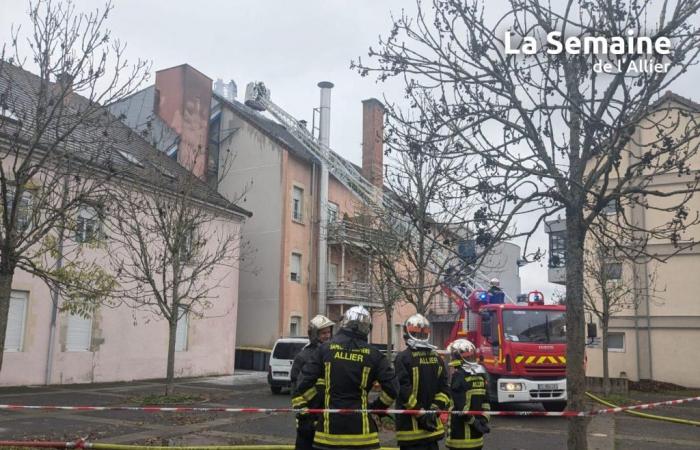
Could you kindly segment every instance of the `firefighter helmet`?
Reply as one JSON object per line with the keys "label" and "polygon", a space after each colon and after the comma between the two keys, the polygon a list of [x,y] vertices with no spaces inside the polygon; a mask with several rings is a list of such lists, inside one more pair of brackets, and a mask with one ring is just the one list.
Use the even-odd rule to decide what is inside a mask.
{"label": "firefighter helmet", "polygon": [[499,287],[500,285],[500,280],[497,278],[492,278],[490,281],[490,285],[492,286]]}
{"label": "firefighter helmet", "polygon": [[470,341],[466,339],[458,339],[450,343],[447,349],[450,353],[453,360],[460,359],[464,361],[473,362],[476,360],[476,348],[474,344]]}
{"label": "firefighter helmet", "polygon": [[362,306],[355,306],[345,311],[341,325],[342,328],[346,329],[366,335],[368,335],[372,328],[370,312]]}
{"label": "firefighter helmet", "polygon": [[308,335],[310,342],[318,342],[319,331],[326,328],[331,328],[336,324],[324,316],[319,314],[311,319],[308,326]]}
{"label": "firefighter helmet", "polygon": [[430,323],[422,314],[414,314],[406,320],[403,327],[404,337],[407,341],[411,340],[417,344],[428,344],[430,336]]}

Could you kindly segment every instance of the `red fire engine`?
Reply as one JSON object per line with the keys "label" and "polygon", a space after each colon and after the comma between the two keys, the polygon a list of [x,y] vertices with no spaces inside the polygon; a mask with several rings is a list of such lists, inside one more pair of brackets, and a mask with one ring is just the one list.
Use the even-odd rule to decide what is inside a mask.
{"label": "red fire engine", "polygon": [[466,338],[473,342],[477,348],[479,360],[489,375],[489,396],[493,406],[502,403],[541,403],[547,411],[562,411],[566,406],[566,331],[565,307],[560,305],[545,305],[543,293],[536,291],[531,292],[526,296],[521,296],[517,303],[505,303],[504,292],[493,292],[477,289],[465,296],[459,289],[446,286],[442,288],[458,306],[459,317],[453,328],[447,344],[456,338]]}

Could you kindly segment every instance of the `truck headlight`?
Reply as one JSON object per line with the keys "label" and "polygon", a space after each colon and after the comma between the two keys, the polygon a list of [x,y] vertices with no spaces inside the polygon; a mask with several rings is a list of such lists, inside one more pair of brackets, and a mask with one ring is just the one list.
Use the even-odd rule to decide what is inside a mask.
{"label": "truck headlight", "polygon": [[523,391],[524,387],[522,383],[517,383],[508,382],[504,383],[500,383],[500,389],[503,391],[513,392],[516,391]]}

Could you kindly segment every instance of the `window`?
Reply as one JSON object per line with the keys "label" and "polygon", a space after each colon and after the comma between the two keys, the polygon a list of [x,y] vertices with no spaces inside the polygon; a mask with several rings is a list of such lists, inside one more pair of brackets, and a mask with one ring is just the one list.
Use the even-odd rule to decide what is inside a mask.
{"label": "window", "polygon": [[21,291],[11,291],[9,311],[6,330],[4,351],[9,352],[19,352],[23,350],[23,339],[25,326],[26,312],[28,297],[28,293]]}
{"label": "window", "polygon": [[566,260],[566,231],[549,232],[549,248],[550,252],[549,265],[550,268],[564,267]]}
{"label": "window", "polygon": [[618,200],[616,199],[612,199],[602,208],[601,213],[601,214],[608,215],[612,215],[617,213],[618,209]]}
{"label": "window", "polygon": [[180,257],[180,262],[185,263],[189,261],[193,255],[194,230],[190,228],[183,230],[183,236],[180,237],[180,247],[178,253],[179,259]]}
{"label": "window", "polygon": [[618,352],[625,352],[625,332],[608,332],[607,346],[609,351]]}
{"label": "window", "polygon": [[19,117],[10,109],[3,105],[0,109],[0,115],[3,119],[14,122],[19,122]]}
{"label": "window", "polygon": [[75,240],[80,243],[87,242],[91,242],[99,239],[101,234],[101,223],[97,209],[89,206],[85,206],[80,208],[76,222],[75,236]]}
{"label": "window", "polygon": [[[33,200],[33,191],[25,188],[23,192],[17,208],[17,228],[22,231],[26,230],[31,224]],[[9,208],[13,207],[16,188],[15,186],[8,186],[7,189],[8,196],[7,200]]]}
{"label": "window", "polygon": [[339,206],[335,203],[329,202],[328,205],[328,223],[333,223],[337,221],[338,221],[339,210]]}
{"label": "window", "polygon": [[610,281],[613,280],[617,280],[621,279],[622,271],[622,264],[618,262],[611,263],[605,263],[603,268],[605,276],[605,279]]}
{"label": "window", "polygon": [[188,318],[188,314],[181,306],[178,310],[178,317],[176,332],[175,351],[186,351],[187,349],[188,327],[189,323]]}
{"label": "window", "polygon": [[337,283],[338,277],[338,265],[336,264],[331,264],[329,265],[328,276],[328,283],[333,283],[333,284]]}
{"label": "window", "polygon": [[299,336],[299,333],[301,321],[301,317],[299,316],[292,316],[290,322],[290,335],[291,337],[295,337]]}
{"label": "window", "polygon": [[133,155],[127,152],[120,149],[116,149],[120,156],[124,158],[127,161],[131,163],[140,167],[144,167],[142,163]]}
{"label": "window", "polygon": [[294,221],[301,222],[303,221],[303,189],[294,185],[293,189],[292,198],[293,203],[292,208],[292,218]]}
{"label": "window", "polygon": [[91,342],[92,322],[92,318],[85,318],[79,315],[72,314],[68,316],[65,351],[70,352],[89,351]]}
{"label": "window", "polygon": [[302,255],[298,253],[292,253],[291,257],[290,266],[290,280],[296,282],[301,283],[301,263]]}

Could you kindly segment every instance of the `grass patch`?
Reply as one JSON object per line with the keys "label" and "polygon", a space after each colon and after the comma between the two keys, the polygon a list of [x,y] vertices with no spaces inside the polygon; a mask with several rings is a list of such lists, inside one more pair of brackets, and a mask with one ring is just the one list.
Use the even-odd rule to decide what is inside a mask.
{"label": "grass patch", "polygon": [[185,404],[199,403],[200,402],[208,401],[208,397],[202,395],[190,394],[175,394],[167,396],[166,395],[151,394],[140,397],[133,397],[129,399],[131,403],[135,403],[142,406],[151,405],[162,405]]}

